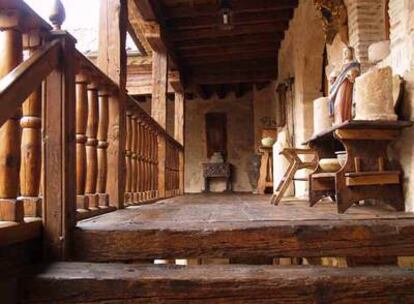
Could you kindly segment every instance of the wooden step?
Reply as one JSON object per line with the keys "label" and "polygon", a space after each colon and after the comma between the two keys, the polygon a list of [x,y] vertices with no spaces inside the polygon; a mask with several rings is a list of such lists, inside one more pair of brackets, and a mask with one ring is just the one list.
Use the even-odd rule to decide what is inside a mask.
{"label": "wooden step", "polygon": [[21,280],[22,294],[22,303],[258,303],[414,303],[414,271],[395,267],[335,268],[299,266],[295,267],[228,265],[195,266],[183,267],[177,266],[71,263],[56,263],[43,268],[39,273],[25,277]]}
{"label": "wooden step", "polygon": [[410,213],[393,212],[361,206],[352,207],[346,214],[337,214],[335,204],[321,202],[314,208],[310,208],[307,201],[287,201],[276,207],[269,204],[270,198],[257,196],[210,196],[206,195],[178,198],[165,202],[118,211],[80,222],[74,232],[74,257],[77,261],[100,262],[114,262],[153,259],[220,258],[242,258],[261,257],[266,258],[293,257],[414,256],[414,215]]}

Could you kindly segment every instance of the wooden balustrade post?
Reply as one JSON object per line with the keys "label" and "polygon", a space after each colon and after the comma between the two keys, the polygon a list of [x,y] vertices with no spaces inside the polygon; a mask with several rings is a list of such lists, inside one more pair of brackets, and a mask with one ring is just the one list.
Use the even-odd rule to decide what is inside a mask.
{"label": "wooden balustrade post", "polygon": [[125,152],[126,174],[126,181],[125,200],[126,204],[129,204],[132,200],[131,195],[132,191],[132,135],[132,115],[133,115],[131,111],[127,111],[126,116],[126,143]]}
{"label": "wooden balustrade post", "polygon": [[109,145],[108,142],[109,114],[109,98],[110,94],[108,90],[103,89],[99,91],[99,118],[97,138],[98,139],[97,152],[97,193],[99,202],[98,204],[100,208],[105,208],[109,207],[109,196],[106,190],[107,183],[108,169],[108,161],[107,150]]}
{"label": "wooden balustrade post", "polygon": [[144,192],[144,186],[145,172],[144,168],[145,164],[144,153],[144,132],[142,116],[139,116],[137,121],[138,133],[138,152],[137,150],[138,156],[138,169],[139,173],[138,174],[139,178],[138,180],[138,184],[139,202],[141,202],[145,201]]}
{"label": "wooden balustrade post", "polygon": [[91,82],[88,86],[88,112],[87,129],[86,133],[87,137],[86,148],[87,163],[86,178],[85,194],[89,200],[89,209],[93,210],[97,210],[99,206],[99,201],[96,192],[98,170],[97,166],[97,149],[98,143],[97,136],[99,120],[98,90],[98,86],[96,82]]}
{"label": "wooden balustrade post", "polygon": [[[42,203],[39,192],[40,188],[41,170],[41,116],[42,88],[40,85],[29,97],[23,104],[22,111],[22,116],[20,123],[22,130],[21,160],[20,173],[20,198],[24,204],[24,214],[28,217],[41,217],[42,213]],[[23,41],[24,47],[31,55],[41,46],[41,35],[39,30],[33,30],[23,35]]]}
{"label": "wooden balustrade post", "polygon": [[43,224],[44,230],[43,237],[45,245],[45,259],[67,259],[70,253],[71,233],[76,223],[76,103],[74,62],[75,40],[70,35],[63,31],[55,30],[52,34],[52,39],[60,39],[62,44],[61,65],[47,77],[45,84],[45,97],[42,104],[43,114],[43,159],[44,171],[42,184],[44,189],[43,206]]}
{"label": "wooden balustrade post", "polygon": [[157,167],[158,175],[158,179],[157,183],[158,191],[158,197],[163,199],[166,195],[166,145],[166,141],[165,136],[161,135],[160,133],[157,139],[158,155],[158,169]]}
{"label": "wooden balustrade post", "polygon": [[151,161],[152,159],[151,166],[151,197],[154,199],[158,198],[157,197],[157,135],[155,130],[151,130],[151,139],[152,145],[151,154],[152,154]]}
{"label": "wooden balustrade post", "polygon": [[184,195],[184,170],[185,172],[184,163],[184,150],[180,150],[179,153],[179,190],[178,194],[180,195]]}
{"label": "wooden balustrade post", "polygon": [[87,76],[83,71],[76,76],[76,157],[76,174],[77,208],[80,209],[85,210],[89,209],[89,198],[85,195],[86,177],[86,146],[87,138],[86,133],[88,117],[88,97],[87,86],[89,82]]}
{"label": "wooden balustrade post", "polygon": [[108,173],[106,189],[110,199],[110,204],[118,208],[119,209],[124,208],[125,186],[126,172],[125,153],[125,147],[126,135],[124,131],[125,129],[125,123],[126,117],[124,108],[125,94],[120,94],[119,89],[109,96],[109,112],[108,143],[109,145],[107,150],[108,162],[108,166],[107,173]]}
{"label": "wooden balustrade post", "polygon": [[138,201],[137,196],[137,168],[138,170],[137,161],[137,142],[138,138],[137,129],[137,115],[133,114],[131,117],[131,131],[132,135],[131,150],[131,202],[133,203],[137,203]]}
{"label": "wooden balustrade post", "polygon": [[[21,139],[19,120],[21,115],[21,110],[17,110],[15,115],[5,122],[0,129],[0,220],[22,222],[24,215],[23,202],[17,198],[19,194],[20,145]],[[0,78],[4,77],[19,64],[21,63],[23,54],[22,37],[20,30],[20,25],[21,17],[18,11],[0,11]]]}

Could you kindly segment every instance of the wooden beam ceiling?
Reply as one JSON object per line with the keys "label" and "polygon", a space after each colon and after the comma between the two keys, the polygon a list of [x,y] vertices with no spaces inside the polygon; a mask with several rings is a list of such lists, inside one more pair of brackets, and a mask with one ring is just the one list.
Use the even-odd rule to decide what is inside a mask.
{"label": "wooden beam ceiling", "polygon": [[[278,51],[299,0],[228,0],[231,13],[231,29],[223,29],[220,25],[221,20],[219,2],[215,0],[129,0],[134,2],[142,18],[145,22],[145,37],[154,50],[171,53],[177,66],[171,69],[178,71],[174,81],[170,82],[173,86],[178,85],[177,89],[194,92],[203,98],[209,98],[213,93],[223,98],[232,90],[239,97],[247,91],[244,86],[252,87],[256,83],[271,81],[277,79],[277,65]],[[188,86],[184,87],[176,82],[178,74],[180,80],[185,79]]]}

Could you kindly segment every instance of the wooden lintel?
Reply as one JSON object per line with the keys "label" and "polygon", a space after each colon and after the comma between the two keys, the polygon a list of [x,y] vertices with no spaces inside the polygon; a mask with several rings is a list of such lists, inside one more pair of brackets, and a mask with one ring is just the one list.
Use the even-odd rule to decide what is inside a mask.
{"label": "wooden lintel", "polygon": [[168,79],[169,83],[174,90],[176,92],[180,93],[184,93],[184,86],[183,86],[180,73],[177,71],[170,71],[168,75]]}

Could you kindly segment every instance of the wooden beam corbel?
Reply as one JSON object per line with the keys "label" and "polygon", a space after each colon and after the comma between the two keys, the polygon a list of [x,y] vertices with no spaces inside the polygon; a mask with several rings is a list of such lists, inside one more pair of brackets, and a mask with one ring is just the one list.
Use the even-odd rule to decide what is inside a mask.
{"label": "wooden beam corbel", "polygon": [[179,72],[179,71],[174,70],[176,71],[170,71],[168,75],[168,78],[170,86],[172,87],[175,92],[184,94],[184,88],[180,73]]}

